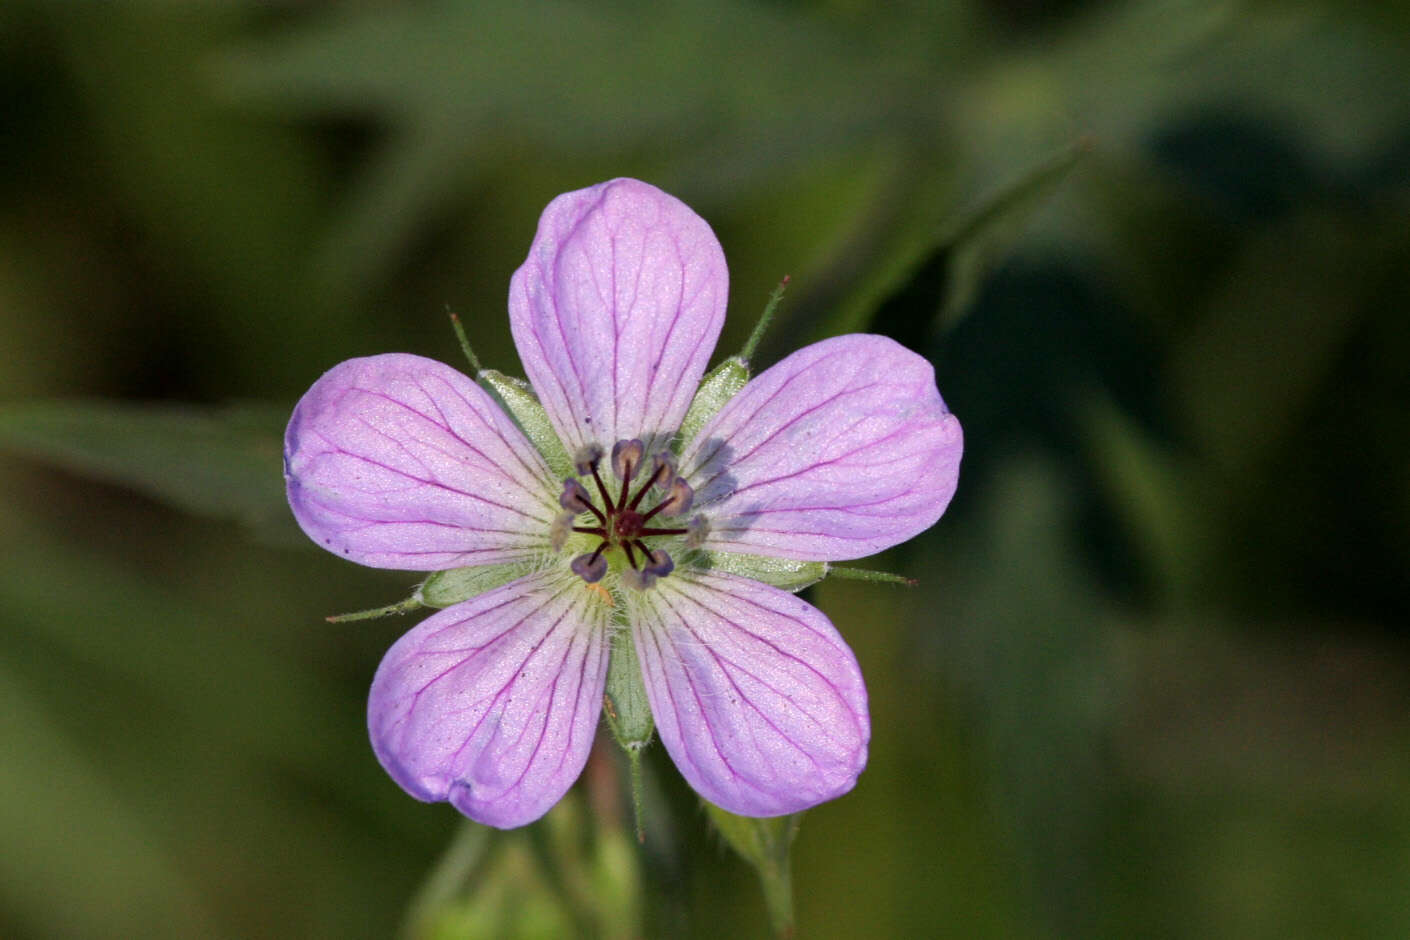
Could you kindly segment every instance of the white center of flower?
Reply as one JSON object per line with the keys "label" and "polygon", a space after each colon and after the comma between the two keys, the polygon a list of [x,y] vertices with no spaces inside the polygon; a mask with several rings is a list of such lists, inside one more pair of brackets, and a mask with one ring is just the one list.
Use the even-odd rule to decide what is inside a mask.
{"label": "white center of flower", "polygon": [[[620,490],[614,498],[598,469],[604,452],[593,444],[577,456],[574,467],[579,477],[566,479],[559,502],[565,511],[554,523],[553,546],[560,548],[570,532],[592,535],[600,541],[594,551],[575,556],[569,566],[589,584],[601,580],[609,568],[606,552],[621,550],[632,574],[626,582],[642,589],[674,570],[674,562],[665,550],[648,546],[647,540],[654,537],[687,536],[688,542],[703,537],[704,521],[699,517],[680,527],[652,526],[653,519],[682,516],[690,510],[694,493],[688,482],[676,474],[674,456],[668,451],[657,452],[647,462],[640,439],[617,441],[610,457],[613,475],[620,481]],[[653,468],[634,493],[631,485],[640,468],[649,461]],[[654,488],[658,494],[658,503],[648,510],[640,509],[646,496]],[[590,513],[595,524],[574,525],[578,515]],[[597,501],[582,481],[590,477],[598,496]]]}

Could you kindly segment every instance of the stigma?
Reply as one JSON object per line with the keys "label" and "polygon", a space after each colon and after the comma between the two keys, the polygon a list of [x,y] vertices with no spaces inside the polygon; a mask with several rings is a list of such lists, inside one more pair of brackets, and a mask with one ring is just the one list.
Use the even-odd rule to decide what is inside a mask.
{"label": "stigma", "polygon": [[[675,456],[666,450],[647,457],[642,441],[635,439],[616,442],[608,461],[611,475],[618,483],[615,496],[602,471],[604,453],[601,447],[591,444],[574,458],[576,476],[565,479],[559,501],[564,511],[554,523],[551,540],[555,549],[560,549],[571,531],[596,537],[600,542],[593,551],[575,556],[570,563],[571,570],[591,585],[601,580],[610,567],[605,553],[621,550],[629,568],[621,576],[627,585],[643,590],[674,570],[674,562],[666,550],[648,545],[648,539],[687,535],[687,544],[699,541],[705,522],[699,517],[683,525],[662,525],[660,521],[688,514],[695,497],[691,486],[676,473]],[[648,494],[655,491],[651,507],[646,509]],[[589,518],[579,525],[579,517],[587,514]]]}

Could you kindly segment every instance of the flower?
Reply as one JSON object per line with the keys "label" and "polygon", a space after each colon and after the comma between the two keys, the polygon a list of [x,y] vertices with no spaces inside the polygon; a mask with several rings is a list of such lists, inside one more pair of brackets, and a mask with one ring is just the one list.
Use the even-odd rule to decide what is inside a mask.
{"label": "flower", "polygon": [[962,444],[959,424],[942,403],[928,362],[885,337],[852,334],[809,345],[753,378],[715,412],[692,403],[723,323],[728,277],[722,250],[710,227],[681,201],[643,182],[619,179],[557,197],[544,211],[527,259],[511,279],[509,309],[513,336],[537,401],[520,386],[501,381],[498,396],[445,364],[409,354],[386,354],[340,363],[318,380],[296,407],[287,430],[285,460],[290,505],[303,530],[322,547],[366,566],[416,571],[468,570],[486,589],[435,613],[395,642],[377,670],[369,699],[369,729],[376,756],[398,784],[419,800],[447,801],[476,821],[503,828],[529,824],[560,799],[582,770],[597,728],[612,647],[634,648],[658,735],[684,777],[705,798],[737,815],[770,816],[799,811],[851,790],[865,764],[870,730],[865,687],[854,655],[823,613],[770,581],[769,572],[866,556],[906,540],[935,523],[955,492]]}

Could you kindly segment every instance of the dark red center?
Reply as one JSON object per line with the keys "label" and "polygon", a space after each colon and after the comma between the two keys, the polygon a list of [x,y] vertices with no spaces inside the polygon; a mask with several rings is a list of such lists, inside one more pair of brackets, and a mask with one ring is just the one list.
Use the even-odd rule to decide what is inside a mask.
{"label": "dark red center", "polygon": [[615,536],[623,540],[632,540],[641,536],[646,526],[646,521],[643,515],[631,509],[626,509],[616,513],[614,523]]}

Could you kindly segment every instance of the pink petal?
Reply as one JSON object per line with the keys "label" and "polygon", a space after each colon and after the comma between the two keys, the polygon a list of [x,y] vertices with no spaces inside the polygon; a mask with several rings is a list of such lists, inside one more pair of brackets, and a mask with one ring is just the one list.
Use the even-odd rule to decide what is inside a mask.
{"label": "pink petal", "polygon": [[634,636],[659,737],[685,778],[702,796],[730,812],[751,816],[774,816],[802,810],[850,791],[865,764],[870,730],[865,689],[855,657],[823,613],[790,593],[731,574],[678,571],[641,594],[629,595]]}
{"label": "pink petal", "polygon": [[867,556],[903,541],[930,527],[942,514],[955,491],[963,444],[959,422],[946,408],[936,388],[933,370],[927,361],[886,337],[850,334],[807,346],[756,377],[707,424],[679,461],[711,526],[706,547],[792,559],[833,561]]}
{"label": "pink petal", "polygon": [[319,545],[367,566],[426,571],[523,559],[545,548],[556,509],[555,489],[542,458],[500,407],[473,381],[442,363],[404,353],[344,361],[321,377],[297,405],[285,435],[285,470],[290,504],[301,527]]}
{"label": "pink petal", "polygon": [[632,179],[619,179],[556,197],[544,211],[528,257],[511,280],[509,303],[512,331],[524,368],[570,455],[593,442],[609,450],[617,440],[641,438],[649,447],[678,430],[722,327],[729,278],[721,248],[709,225],[682,202],[654,187]]}
{"label": "pink petal", "polygon": [[577,578],[554,572],[527,576],[440,612],[405,634],[388,652],[374,677],[369,704],[369,728],[374,750],[388,774],[411,795],[425,801],[446,801],[477,822],[502,828],[522,826],[545,814],[576,780],[586,762],[598,722],[608,662],[607,623],[610,609]]}

